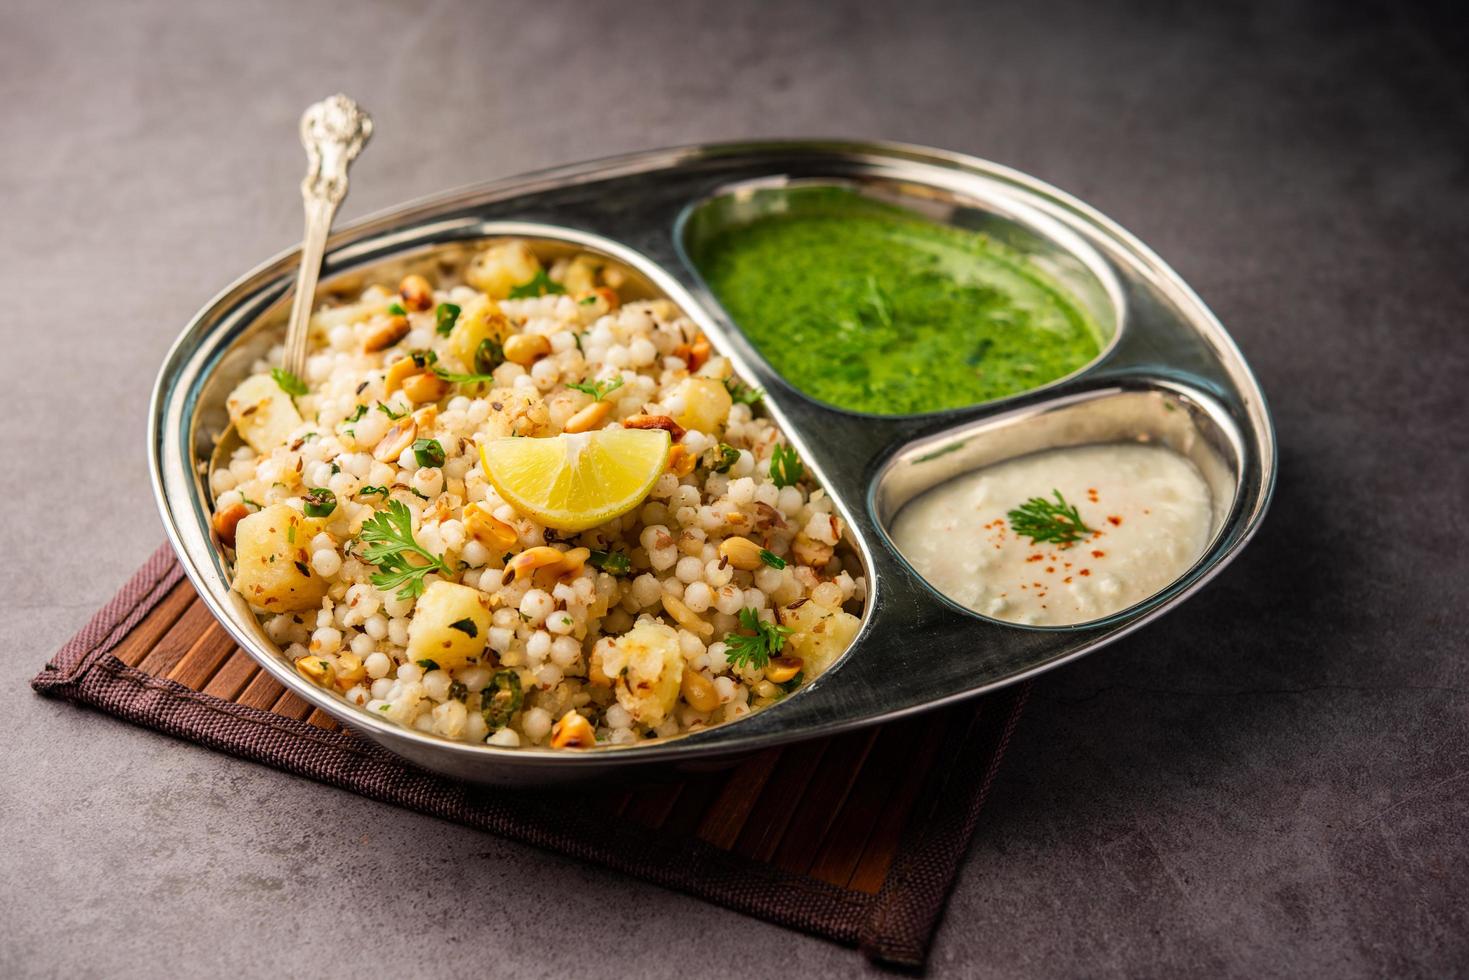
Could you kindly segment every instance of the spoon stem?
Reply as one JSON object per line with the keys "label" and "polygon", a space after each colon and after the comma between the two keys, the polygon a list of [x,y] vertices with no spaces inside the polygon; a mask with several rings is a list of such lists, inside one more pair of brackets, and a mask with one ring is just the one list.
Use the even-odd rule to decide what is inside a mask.
{"label": "spoon stem", "polygon": [[285,345],[284,368],[299,377],[304,376],[309,323],[326,246],[333,218],[348,189],[348,169],[370,138],[373,130],[372,119],[352,99],[339,94],[310,106],[302,116],[300,126],[301,141],[308,155],[308,172],[301,185],[305,216],[305,229],[297,280]]}

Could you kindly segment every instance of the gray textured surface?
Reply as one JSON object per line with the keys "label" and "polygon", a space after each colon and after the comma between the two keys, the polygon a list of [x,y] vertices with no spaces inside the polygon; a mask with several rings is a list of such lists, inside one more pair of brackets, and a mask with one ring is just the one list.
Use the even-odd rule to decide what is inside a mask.
{"label": "gray textured surface", "polygon": [[[346,218],[465,182],[647,146],[755,135],[849,135],[909,139],[971,152],[1024,169],[1086,198],[1146,239],[1202,292],[1252,359],[1278,414],[1283,475],[1276,506],[1255,546],[1216,584],[1167,621],[1040,683],[933,952],[932,975],[1447,975],[1469,965],[1469,706],[1465,675],[1466,316],[1469,312],[1469,78],[1448,17],[1266,5],[1240,17],[1085,2],[945,9],[912,1],[876,10],[632,4],[216,4],[140,3],[7,3],[0,17],[0,276],[6,393],[0,725],[10,749],[0,757],[0,975],[344,974],[688,977],[736,961],[743,976],[861,971],[856,954],[635,882],[297,780],[33,696],[24,681],[160,541],[142,453],[146,393],[170,337],[217,288],[298,234],[296,116],[306,103],[340,87],[374,111],[380,136],[357,168]],[[81,470],[58,482],[47,462],[64,451]]]}

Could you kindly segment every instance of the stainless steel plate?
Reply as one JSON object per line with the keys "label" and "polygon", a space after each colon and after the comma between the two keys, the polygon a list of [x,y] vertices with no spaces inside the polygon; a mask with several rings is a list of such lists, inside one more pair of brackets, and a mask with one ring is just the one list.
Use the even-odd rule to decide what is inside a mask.
{"label": "stainless steel plate", "polygon": [[[768,392],[765,404],[838,505],[868,573],[869,595],[862,633],[839,662],[803,690],[736,723],[642,746],[576,753],[452,743],[373,718],[301,678],[269,642],[244,603],[228,589],[227,569],[210,536],[207,489],[200,470],[224,421],[224,397],[270,341],[298,258],[295,251],[277,257],[230,286],[197,315],[169,351],[151,405],[149,452],[156,494],[167,532],[193,584],[235,639],[287,688],[388,748],[430,769],[487,783],[544,783],[601,776],[626,766],[704,760],[867,725],[1008,685],[1095,650],[1173,608],[1233,558],[1258,526],[1273,488],[1276,459],[1273,430],[1261,390],[1232,341],[1198,297],[1140,242],[1089,207],[1022,174],[970,157],[897,144],[779,142],[712,145],[636,154],[476,186],[364,219],[331,238],[323,288],[350,290],[491,236],[526,236],[602,252],[635,270],[686,310],[745,377]],[[920,416],[882,417],[843,411],[805,397],[776,374],[724,315],[687,256],[703,234],[777,205],[782,185],[835,182],[1004,238],[1065,282],[1107,332],[1107,347],[1093,364],[1044,388],[984,405]],[[1158,439],[1193,459],[1214,489],[1216,531],[1204,556],[1165,591],[1115,616],[1078,627],[1033,628],[998,622],[960,608],[933,592],[894,550],[882,526],[908,498],[960,471],[1023,453],[1082,441]]]}

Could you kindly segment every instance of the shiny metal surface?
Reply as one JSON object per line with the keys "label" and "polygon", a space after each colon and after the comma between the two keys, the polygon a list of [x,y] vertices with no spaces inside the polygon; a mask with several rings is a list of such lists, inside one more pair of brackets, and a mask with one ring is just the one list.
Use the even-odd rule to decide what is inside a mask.
{"label": "shiny metal surface", "polygon": [[299,125],[301,142],[308,156],[308,171],[301,184],[305,218],[303,242],[285,347],[285,369],[298,376],[304,376],[307,340],[307,325],[312,311],[321,264],[333,219],[349,188],[348,173],[350,167],[372,136],[373,123],[369,115],[347,96],[339,94],[313,104],[304,112]]}
{"label": "shiny metal surface", "polygon": [[[1026,176],[973,158],[896,144],[784,142],[713,145],[637,154],[480,185],[369,218],[333,236],[326,255],[327,286],[340,290],[489,235],[528,235],[598,250],[638,271],[689,313],[748,380],[767,391],[766,405],[840,509],[870,580],[863,632],[840,661],[803,690],[739,722],[645,746],[580,753],[501,749],[448,742],[372,718],[298,677],[267,641],[243,602],[229,591],[224,566],[210,538],[205,488],[199,470],[220,425],[224,397],[276,330],[296,252],[277,257],[221,293],[192,321],[165,360],[153,398],[149,448],[155,487],[166,529],[192,581],[234,637],[289,689],[392,750],[441,773],[487,782],[542,783],[605,775],[621,767],[733,754],[873,723],[1007,685],[1095,650],[1163,613],[1199,587],[1243,548],[1264,514],[1275,478],[1275,438],[1262,393],[1231,339],[1195,294],[1141,243],[1087,206]],[[1043,389],[965,409],[902,418],[862,415],[823,405],[794,390],[762,360],[709,295],[688,257],[705,221],[741,210],[719,200],[800,181],[839,182],[932,209],[937,218],[986,222],[1062,274],[1112,332],[1110,345],[1092,365]],[[939,598],[891,547],[880,523],[928,478],[955,465],[1039,449],[1088,430],[1116,438],[1155,438],[1216,455],[1205,475],[1221,490],[1217,532],[1205,556],[1167,590],[1133,609],[1085,626],[1039,629],[987,620]],[[949,464],[924,466],[923,456],[958,443]]]}

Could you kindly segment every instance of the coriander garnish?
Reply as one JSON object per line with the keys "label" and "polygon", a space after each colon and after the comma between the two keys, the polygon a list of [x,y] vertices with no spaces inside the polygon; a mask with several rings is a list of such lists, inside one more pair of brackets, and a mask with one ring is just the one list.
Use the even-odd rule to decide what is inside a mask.
{"label": "coriander garnish", "polygon": [[420,467],[438,467],[444,464],[446,456],[441,444],[436,439],[419,438],[411,445],[414,457]]}
{"label": "coriander garnish", "polygon": [[768,665],[771,657],[782,649],[787,636],[794,631],[790,628],[761,620],[756,609],[747,607],[739,610],[738,617],[741,629],[726,636],[726,659],[731,665],[742,668],[746,666],[762,669]]}
{"label": "coriander garnish", "polygon": [[580,383],[568,383],[567,387],[584,393],[593,397],[595,401],[600,401],[608,394],[623,386],[625,380],[619,377],[607,382],[599,382],[590,380]]}
{"label": "coriander garnish", "polygon": [[631,568],[631,562],[629,556],[619,551],[610,551],[592,550],[588,558],[588,563],[602,571],[615,576],[627,575]]}
{"label": "coriander garnish", "polygon": [[784,569],[787,565],[786,561],[767,549],[762,549],[759,554],[760,561],[771,568],[778,569]]}
{"label": "coriander garnish", "polygon": [[270,374],[280,388],[290,396],[305,396],[309,390],[304,381],[290,371],[278,367],[271,369]]}
{"label": "coriander garnish", "polygon": [[459,305],[451,303],[439,303],[435,309],[436,331],[440,336],[447,336],[451,333],[462,310]]}
{"label": "coriander garnish", "polygon": [[804,467],[795,451],[786,444],[776,444],[773,449],[769,470],[769,475],[777,487],[782,488],[796,485],[804,476]]}
{"label": "coriander garnish", "polygon": [[[361,553],[362,559],[379,567],[379,571],[371,576],[372,584],[382,589],[400,588],[396,596],[401,599],[415,598],[424,592],[424,577],[432,573],[450,574],[451,570],[441,555],[436,555],[416,542],[412,533],[412,514],[402,501],[390,500],[385,510],[379,512],[363,525],[359,540],[367,546]],[[422,563],[410,563],[410,556]]]}
{"label": "coriander garnish", "polygon": [[304,509],[305,514],[310,517],[329,517],[337,507],[337,501],[334,492],[324,486],[310,489],[305,496]]}
{"label": "coriander garnish", "polygon": [[395,316],[407,316],[407,311],[400,303],[394,302],[388,308],[388,313]]}
{"label": "coriander garnish", "polygon": [[1066,548],[1093,532],[1083,522],[1075,506],[1067,503],[1059,490],[1053,489],[1054,503],[1042,497],[1033,497],[1007,515],[1013,531],[1018,535],[1031,538],[1032,543],[1046,542],[1059,544]]}
{"label": "coriander garnish", "polygon": [[544,269],[539,269],[532,279],[511,288],[508,295],[509,299],[533,298],[550,294],[563,294],[567,291],[562,285],[551,280]]}
{"label": "coriander garnish", "polygon": [[731,396],[732,400],[737,403],[752,405],[759,401],[763,396],[763,390],[749,386],[732,377],[727,377],[724,381],[724,385]]}

